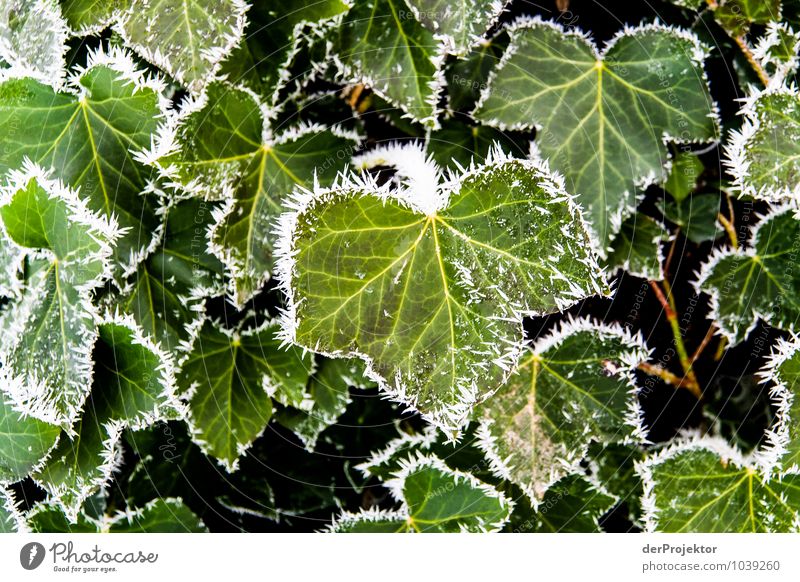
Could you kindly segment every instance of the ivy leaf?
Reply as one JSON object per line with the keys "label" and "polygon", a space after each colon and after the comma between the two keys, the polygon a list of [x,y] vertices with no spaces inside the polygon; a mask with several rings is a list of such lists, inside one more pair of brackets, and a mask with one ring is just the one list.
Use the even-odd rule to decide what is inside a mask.
{"label": "ivy leaf", "polygon": [[620,268],[635,276],[650,280],[658,281],[664,278],[663,267],[664,258],[661,249],[661,244],[668,239],[668,234],[660,224],[648,216],[636,213],[624,222],[616,239],[612,242],[611,249],[605,264],[614,269]]}
{"label": "ivy leaf", "polygon": [[363,363],[359,360],[319,358],[315,370],[308,383],[307,394],[301,402],[299,408],[285,408],[276,415],[276,419],[280,424],[293,431],[303,443],[308,451],[313,451],[319,435],[327,428],[335,423],[344,412],[351,401],[349,387],[354,386],[362,389],[375,385],[364,378]]}
{"label": "ivy leaf", "polygon": [[718,220],[720,209],[720,196],[715,193],[703,193],[693,195],[679,202],[671,200],[658,201],[657,206],[667,219],[679,227],[687,238],[696,244],[716,240],[724,231]]}
{"label": "ivy leaf", "polygon": [[218,0],[212,3],[207,0],[162,0],[156,3],[149,0],[129,0],[127,9],[122,12],[116,27],[127,45],[143,58],[167,72],[179,82],[193,91],[197,91],[215,76],[223,60],[233,49],[242,37],[248,5],[243,0]]}
{"label": "ivy leaf", "polygon": [[21,390],[21,387],[5,386],[0,390],[0,482],[14,482],[24,478],[43,460],[54,446],[61,432],[60,427],[23,414],[15,410],[11,401],[5,401],[4,391],[12,391]]}
{"label": "ivy leaf", "polygon": [[667,180],[664,185],[664,189],[671,194],[673,199],[679,204],[694,190],[700,175],[704,169],[703,163],[697,156],[690,152],[682,152],[677,153],[673,160],[670,172]]}
{"label": "ivy leaf", "polygon": [[61,13],[57,0],[5,0],[0,6],[0,57],[10,64],[36,76],[40,80],[57,86],[63,81],[65,69],[64,55],[66,51],[67,28]]}
{"label": "ivy leaf", "polygon": [[195,440],[205,453],[214,457],[230,472],[237,470],[239,457],[265,429],[272,414],[271,395],[283,403],[302,407],[306,385],[312,366],[311,357],[298,348],[282,349],[280,340],[275,337],[278,325],[267,322],[255,328],[243,330],[228,330],[208,320],[200,330],[192,351],[182,366],[179,376],[179,383],[188,400],[190,426]]}
{"label": "ivy leaf", "polygon": [[794,77],[800,64],[798,60],[798,53],[800,53],[800,34],[796,33],[787,23],[771,22],[767,25],[766,33],[761,36],[758,43],[753,51],[753,55],[760,65],[770,77],[771,82],[776,85]]}
{"label": "ivy leaf", "polygon": [[479,433],[479,446],[486,454],[496,475],[519,485],[536,506],[550,486],[569,473],[579,471],[579,464],[586,455],[592,440],[616,442],[642,442],[645,435],[631,370],[648,356],[641,339],[632,337],[617,327],[609,327],[587,319],[567,322],[558,330],[538,341],[520,364],[517,374],[489,400],[481,406],[482,418]]}
{"label": "ivy leaf", "polygon": [[[106,52],[91,52],[85,69],[76,72],[62,93],[31,78],[10,78],[0,82],[0,130],[9,145],[0,152],[0,172],[19,168],[26,157],[46,168],[53,168],[57,176],[71,187],[76,188],[91,210],[116,219],[122,229],[126,229],[116,245],[115,260],[124,269],[135,265],[150,245],[158,225],[152,188],[153,171],[138,161],[140,153],[151,145],[164,105],[161,82],[137,69],[129,56],[120,49],[113,48]],[[38,131],[26,131],[33,126]]]}
{"label": "ivy leaf", "polygon": [[508,519],[514,505],[503,494],[468,474],[452,470],[436,457],[419,455],[402,463],[401,468],[387,485],[396,499],[402,503],[401,508],[395,511],[362,510],[358,513],[344,512],[330,527],[330,531],[345,533],[369,533],[410,532],[423,533],[476,532],[499,531]]}
{"label": "ivy leaf", "polygon": [[231,81],[246,87],[263,97],[264,101],[272,105],[278,102],[279,92],[289,80],[288,76],[290,67],[301,48],[304,33],[313,37],[325,35],[332,22],[348,10],[349,4],[342,0],[297,0],[289,4],[275,0],[265,0],[250,7],[248,11],[248,24],[242,41],[222,66],[221,73]]}
{"label": "ivy leaf", "polygon": [[642,515],[641,501],[644,493],[642,481],[635,469],[636,463],[644,460],[645,456],[641,447],[633,445],[626,445],[614,443],[593,443],[589,452],[589,464],[592,476],[595,481],[601,484],[603,489],[628,508],[628,518],[634,525],[641,525]]}
{"label": "ivy leaf", "polygon": [[485,165],[456,176],[445,184],[438,185],[439,169],[416,147],[396,146],[374,151],[359,160],[364,166],[395,165],[406,183],[378,186],[369,176],[341,182],[329,189],[318,188],[298,198],[296,211],[281,217],[279,275],[289,300],[282,322],[284,338],[326,355],[362,357],[387,394],[419,410],[425,418],[451,432],[463,425],[473,405],[493,393],[505,380],[521,353],[521,315],[560,310],[582,297],[601,292],[602,279],[591,254],[582,223],[570,199],[542,165],[508,158],[496,151]]}
{"label": "ivy leaf", "polygon": [[451,61],[447,66],[445,73],[447,84],[447,93],[448,109],[452,111],[469,110],[473,109],[487,83],[490,73],[500,60],[508,44],[508,38],[506,34],[501,33],[493,38],[480,43],[462,58]]}
{"label": "ivy leaf", "polygon": [[203,322],[205,297],[220,295],[224,290],[222,262],[208,250],[207,236],[215,222],[219,206],[197,198],[191,198],[173,204],[163,209],[164,219],[164,232],[162,241],[145,261],[141,263],[121,294],[110,301],[112,305],[133,316],[144,332],[155,340],[168,352],[191,344],[191,340]]}
{"label": "ivy leaf", "polygon": [[469,167],[472,162],[483,163],[493,148],[498,147],[516,157],[526,158],[530,148],[530,140],[513,132],[503,132],[487,126],[469,125],[455,118],[451,118],[442,122],[440,130],[428,132],[427,139],[427,150],[432,153],[433,158],[441,167],[456,170]]}
{"label": "ivy leaf", "polygon": [[0,484],[0,534],[5,533],[26,532],[28,529],[23,518],[18,509],[12,492]]}
{"label": "ivy leaf", "polygon": [[426,425],[422,431],[413,433],[401,432],[399,437],[392,440],[382,449],[373,453],[369,459],[356,467],[366,478],[375,477],[381,481],[387,481],[391,479],[393,474],[401,469],[401,460],[429,453],[439,437],[440,433],[435,426]]}
{"label": "ivy leaf", "polygon": [[30,256],[22,295],[4,314],[4,327],[13,331],[11,338],[4,338],[2,353],[5,389],[17,386],[17,390],[3,395],[12,399],[16,410],[51,424],[68,425],[79,413],[90,387],[92,374],[91,349],[96,336],[94,308],[91,301],[91,290],[104,282],[110,272],[109,258],[117,235],[116,227],[88,210],[75,192],[54,181],[38,166],[26,162],[22,170],[11,172],[4,190],[0,213],[7,237]]}
{"label": "ivy leaf", "polygon": [[95,366],[92,393],[81,417],[71,429],[62,434],[58,444],[43,467],[37,470],[34,477],[62,508],[69,519],[74,522],[84,501],[106,484],[120,461],[118,447],[122,430],[126,428],[141,429],[156,422],[183,416],[183,407],[174,396],[175,384],[170,357],[144,337],[131,319],[116,316],[107,318],[99,327],[98,345],[95,349]]}
{"label": "ivy leaf", "polygon": [[795,508],[800,507],[800,476],[796,475],[769,478],[760,474],[758,467],[751,465],[723,441],[708,436],[673,445],[638,465],[637,469],[644,479],[645,493],[646,526],[648,531],[690,533],[737,532],[797,532],[800,528],[800,519]]}
{"label": "ivy leaf", "polygon": [[565,175],[568,192],[577,194],[603,253],[623,221],[636,208],[636,193],[643,185],[665,181],[667,157],[665,138],[682,142],[715,140],[718,134],[714,105],[710,97],[703,67],[705,50],[693,35],[658,25],[649,25],[625,30],[608,43],[601,53],[580,32],[566,32],[556,24],[535,20],[522,20],[509,28],[511,40],[505,56],[492,76],[475,113],[476,119],[499,128],[539,129],[535,145],[540,155],[550,160],[553,168]]}
{"label": "ivy leaf", "polygon": [[421,24],[432,33],[446,39],[446,45],[448,52],[459,55],[465,54],[473,46],[479,43],[486,30],[497,21],[504,10],[507,0],[500,1],[490,0],[478,0],[459,4],[450,2],[446,0],[408,0],[408,4],[417,16]]}
{"label": "ivy leaf", "polygon": [[175,140],[160,146],[165,154],[158,160],[169,176],[189,192],[212,198],[232,198],[217,215],[218,222],[212,237],[213,250],[225,264],[234,281],[234,301],[241,307],[263,286],[272,268],[273,223],[283,210],[282,201],[295,186],[312,187],[315,178],[323,184],[330,182],[349,160],[356,145],[355,138],[336,129],[327,130],[315,124],[285,131],[279,137],[270,137],[258,102],[249,92],[222,84],[213,84],[199,100],[184,108],[185,112],[169,132]]}
{"label": "ivy leaf", "polygon": [[780,337],[773,349],[770,359],[759,375],[764,382],[771,382],[772,386],[770,394],[772,402],[777,409],[773,426],[766,432],[766,445],[760,450],[762,463],[769,467],[778,465],[783,473],[800,473],[800,408],[800,398],[797,393],[800,388],[800,341],[795,336],[790,342]]}
{"label": "ivy leaf", "polygon": [[740,131],[732,131],[726,150],[727,155],[725,163],[729,171],[734,177],[734,183],[742,194],[773,202],[788,199],[796,199],[800,192],[800,145],[795,138],[800,135],[800,100],[796,90],[778,87],[769,89],[750,98],[742,109],[744,121]]}
{"label": "ivy leaf", "polygon": [[790,208],[779,208],[763,218],[754,231],[752,243],[745,249],[716,251],[702,267],[695,287],[698,292],[707,292],[711,297],[711,310],[708,318],[714,320],[720,331],[733,345],[745,340],[759,319],[780,329],[794,330],[796,321],[800,318],[800,274],[789,267],[800,243],[800,224]]}
{"label": "ivy leaf", "polygon": [[401,109],[411,118],[430,127],[436,127],[439,95],[443,82],[442,64],[444,57],[443,44],[419,22],[405,0],[354,0],[353,5],[345,17],[339,31],[335,52],[338,63],[347,80],[366,84],[382,97]]}
{"label": "ivy leaf", "polygon": [[764,24],[781,19],[781,0],[722,0],[714,11],[714,17],[723,28],[733,37],[738,37],[747,33],[753,24]]}
{"label": "ivy leaf", "polygon": [[111,25],[121,10],[127,8],[130,0],[115,0],[111,2],[107,0],[60,0],[61,10],[69,26],[77,36],[86,36],[92,34],[98,34],[104,29]]}
{"label": "ivy leaf", "polygon": [[506,525],[506,530],[515,533],[592,533],[602,531],[598,520],[613,506],[616,500],[603,489],[582,475],[570,475],[561,479],[551,486],[535,510],[523,500],[518,500],[510,522]]}

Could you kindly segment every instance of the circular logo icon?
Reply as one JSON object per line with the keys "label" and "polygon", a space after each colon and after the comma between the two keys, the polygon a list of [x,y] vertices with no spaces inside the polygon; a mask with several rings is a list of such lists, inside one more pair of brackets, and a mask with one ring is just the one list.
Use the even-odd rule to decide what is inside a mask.
{"label": "circular logo icon", "polygon": [[43,545],[37,542],[29,542],[23,546],[20,552],[20,562],[23,568],[27,570],[33,570],[40,566],[45,557],[45,549]]}

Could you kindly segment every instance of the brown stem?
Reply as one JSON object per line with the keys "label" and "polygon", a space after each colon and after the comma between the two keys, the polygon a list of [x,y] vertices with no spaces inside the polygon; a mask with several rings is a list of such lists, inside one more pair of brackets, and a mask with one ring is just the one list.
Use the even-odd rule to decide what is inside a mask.
{"label": "brown stem", "polygon": [[702,395],[698,387],[694,386],[687,382],[685,378],[681,378],[678,376],[659,366],[644,362],[643,362],[638,365],[638,369],[649,375],[657,377],[666,383],[672,385],[677,388],[684,388],[690,391],[695,396],[699,399],[703,396]]}
{"label": "brown stem", "polygon": [[692,365],[700,356],[707,346],[713,337],[716,331],[716,327],[713,325],[711,325],[702,341],[695,351],[691,358]]}
{"label": "brown stem", "polygon": [[765,87],[769,85],[770,81],[769,77],[755,58],[751,50],[742,36],[733,37],[733,39],[739,47],[746,59],[753,69],[761,82]]}
{"label": "brown stem", "polygon": [[717,219],[723,227],[726,232],[731,243],[734,249],[738,249],[738,241],[734,226],[731,221],[727,218],[721,213],[718,213]]}

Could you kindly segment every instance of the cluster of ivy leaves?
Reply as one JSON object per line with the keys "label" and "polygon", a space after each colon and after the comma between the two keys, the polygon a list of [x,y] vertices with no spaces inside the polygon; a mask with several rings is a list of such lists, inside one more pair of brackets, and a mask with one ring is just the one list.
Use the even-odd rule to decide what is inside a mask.
{"label": "cluster of ivy leaves", "polygon": [[663,0],[656,2],[477,0],[459,6],[439,0],[3,0],[0,14],[0,531],[74,532],[257,531],[407,532],[796,531],[800,526],[800,338],[800,267],[800,92],[800,3],[795,0]]}

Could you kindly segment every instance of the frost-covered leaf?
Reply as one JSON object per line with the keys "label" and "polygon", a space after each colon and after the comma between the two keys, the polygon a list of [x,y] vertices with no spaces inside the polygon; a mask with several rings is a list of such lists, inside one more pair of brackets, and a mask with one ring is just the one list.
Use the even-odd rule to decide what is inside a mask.
{"label": "frost-covered leaf", "polygon": [[125,313],[130,313],[146,334],[155,339],[164,349],[171,351],[188,344],[202,322],[204,297],[222,294],[223,288],[223,265],[208,249],[208,237],[215,220],[214,216],[218,206],[197,198],[190,198],[165,208],[163,240],[146,260],[141,263],[120,296],[115,296],[111,303]]}
{"label": "frost-covered leaf", "polygon": [[391,479],[393,474],[401,468],[401,461],[412,457],[420,453],[427,454],[431,449],[441,434],[436,427],[428,425],[421,432],[413,433],[401,432],[399,437],[392,440],[381,450],[373,452],[370,458],[356,467],[365,477],[375,477],[382,481],[387,481]]}
{"label": "frost-covered leaf", "polygon": [[714,109],[703,69],[704,49],[692,35],[658,25],[650,25],[625,30],[608,43],[601,53],[584,35],[573,31],[566,32],[555,24],[536,20],[521,20],[510,28],[511,41],[501,63],[491,77],[475,115],[481,121],[500,128],[537,129],[536,150],[566,177],[567,191],[577,194],[603,253],[624,219],[635,210],[637,190],[644,184],[665,181],[667,158],[666,139],[682,142],[716,140],[718,132]]}
{"label": "frost-covered leaf", "polygon": [[55,444],[61,431],[60,427],[23,414],[15,410],[11,401],[6,402],[4,392],[10,390],[14,390],[13,386],[2,386],[0,390],[0,482],[15,482],[27,476],[35,466],[43,460]]}
{"label": "frost-covered leaf", "polygon": [[448,107],[451,111],[468,110],[473,109],[489,77],[491,71],[499,62],[508,44],[508,37],[504,34],[499,34],[493,38],[480,43],[462,58],[451,61],[444,72],[447,82],[447,95]]}
{"label": "frost-covered leaf", "polygon": [[9,533],[22,532],[28,529],[21,514],[18,509],[12,492],[0,484],[0,534],[5,533]]}
{"label": "frost-covered leaf", "polygon": [[503,383],[521,353],[521,315],[552,312],[602,290],[602,281],[575,206],[542,165],[502,157],[497,151],[487,163],[439,184],[439,169],[414,147],[395,146],[368,153],[358,161],[365,166],[396,165],[401,184],[378,186],[368,175],[308,193],[297,200],[297,211],[283,215],[280,227],[282,258],[278,268],[289,302],[283,321],[283,336],[299,345],[336,357],[357,356],[366,361],[382,387],[395,399],[413,406],[432,422],[452,432],[462,426],[474,404],[488,396]]}
{"label": "frost-covered leaf", "polygon": [[282,348],[280,340],[275,337],[279,325],[267,322],[255,328],[243,330],[229,330],[208,320],[200,330],[191,353],[183,364],[178,379],[189,405],[189,419],[194,438],[204,451],[215,458],[230,472],[238,467],[238,458],[265,429],[272,414],[271,395],[281,403],[302,408],[306,396],[305,389],[312,366],[311,356],[296,348]]}
{"label": "frost-covered leaf", "polygon": [[740,131],[733,131],[726,149],[727,158],[725,162],[742,194],[769,201],[778,201],[786,199],[796,200],[800,194],[800,99],[796,90],[778,87],[765,90],[750,98],[742,110],[744,121]]}
{"label": "frost-covered leaf", "polygon": [[119,462],[119,443],[122,430],[126,428],[140,429],[159,421],[182,416],[182,406],[174,396],[175,382],[170,357],[145,338],[131,320],[118,317],[109,317],[99,327],[98,343],[95,349],[95,366],[92,392],[81,417],[69,430],[64,432],[47,462],[33,476],[63,509],[70,521],[74,521],[84,501],[106,483]]}
{"label": "frost-covered leaf", "polygon": [[617,237],[611,244],[611,251],[606,259],[605,264],[613,269],[620,268],[635,276],[657,281],[663,279],[663,258],[660,245],[668,238],[668,234],[660,224],[648,216],[638,213],[624,221]]}
{"label": "frost-covered leaf", "polygon": [[772,22],[768,24],[766,33],[760,37],[759,41],[753,52],[754,57],[769,76],[772,83],[777,84],[796,74],[800,62],[798,58],[800,51],[800,33],[795,32],[787,23]]}
{"label": "frost-covered leaf", "polygon": [[366,84],[415,120],[434,128],[437,124],[439,93],[444,82],[442,68],[444,57],[444,44],[419,22],[405,0],[354,0],[353,6],[346,15],[340,29],[335,51],[339,65],[347,80]]}
{"label": "frost-covered leaf", "polygon": [[402,503],[401,507],[394,511],[363,510],[358,513],[343,512],[330,527],[330,531],[346,533],[384,533],[395,532],[418,533],[443,533],[464,531],[473,532],[498,531],[508,519],[514,505],[503,494],[468,474],[452,470],[436,457],[417,455],[403,462],[401,468],[387,484],[396,499]]}
{"label": "frost-covered leaf", "polygon": [[322,185],[330,182],[349,160],[356,145],[354,138],[334,129],[326,129],[315,125],[282,132],[278,137],[272,137],[262,118],[261,108],[252,93],[223,84],[213,84],[199,100],[187,108],[173,130],[175,143],[161,145],[168,154],[158,159],[167,174],[187,190],[214,199],[232,196],[224,211],[217,211],[218,224],[212,236],[214,250],[227,266],[234,281],[234,300],[241,306],[259,290],[270,274],[273,264],[273,223],[283,210],[282,202],[296,186],[311,188],[317,179]]}
{"label": "frost-covered leaf", "polygon": [[0,214],[7,237],[30,256],[22,294],[4,313],[3,327],[11,331],[12,335],[1,340],[6,403],[11,399],[16,409],[52,424],[69,424],[78,414],[90,388],[92,375],[91,350],[96,336],[95,313],[91,300],[91,290],[103,282],[110,272],[111,244],[117,236],[115,226],[89,211],[75,192],[52,180],[37,166],[27,163],[22,170],[11,172],[3,192]]}
{"label": "frost-covered leaf", "polygon": [[417,16],[422,25],[432,33],[440,37],[445,37],[448,52],[461,55],[466,53],[472,46],[480,42],[484,33],[496,22],[503,10],[507,0],[472,0],[468,2],[454,2],[447,0],[407,0],[408,4]]}
{"label": "frost-covered leaf", "polygon": [[162,69],[191,90],[198,90],[214,77],[222,61],[233,49],[242,37],[248,5],[242,0],[129,0],[128,6],[119,17],[117,28],[127,45],[143,58]]}
{"label": "frost-covered leaf", "polygon": [[800,223],[791,208],[779,208],[761,219],[753,235],[752,242],[745,249],[716,251],[703,266],[695,286],[698,291],[703,291],[711,295],[711,310],[709,318],[714,320],[721,333],[733,344],[743,341],[754,327],[759,319],[780,329],[794,330],[800,315],[800,272],[791,268],[800,240]]}
{"label": "frost-covered leaf", "polygon": [[514,512],[505,530],[515,533],[590,533],[602,531],[598,521],[615,504],[615,498],[581,475],[570,475],[561,479],[550,487],[536,508],[531,507],[525,500],[517,500]]}
{"label": "frost-covered leaf", "polygon": [[714,10],[714,17],[725,30],[733,36],[745,35],[753,24],[766,24],[772,21],[780,21],[781,13],[781,0],[721,0]]}
{"label": "frost-covered leaf", "polygon": [[771,466],[777,464],[783,472],[800,473],[800,391],[800,339],[795,337],[790,341],[779,338],[768,363],[762,370],[760,375],[763,381],[772,382],[771,397],[777,409],[775,422],[767,433],[767,445],[763,448],[762,457],[764,462]]}
{"label": "frost-covered leaf", "polygon": [[61,11],[71,29],[80,36],[98,33],[110,25],[120,11],[125,9],[131,0],[61,0]]}
{"label": "frost-covered leaf", "polygon": [[590,448],[588,456],[590,469],[594,480],[601,484],[602,488],[615,498],[628,509],[628,518],[634,525],[641,525],[642,513],[641,501],[644,493],[641,478],[635,470],[636,463],[644,459],[645,455],[641,446],[612,443],[593,443]]}
{"label": "frost-covered leaf", "polygon": [[496,475],[518,484],[535,504],[539,503],[550,486],[566,475],[577,470],[592,440],[612,442],[640,441],[644,439],[644,430],[631,370],[647,357],[642,341],[627,334],[620,328],[608,327],[589,320],[568,321],[558,330],[538,341],[522,361],[516,374],[491,398],[481,406],[480,446],[486,454]]}
{"label": "frost-covered leaf", "polygon": [[515,157],[526,158],[529,151],[531,141],[515,132],[503,132],[492,127],[476,125],[469,125],[455,118],[443,121],[439,130],[429,132],[426,140],[427,150],[441,167],[456,170],[469,167],[473,160],[476,164],[483,163],[494,147],[499,148]]}
{"label": "frost-covered leaf", "polygon": [[62,82],[65,74],[64,54],[66,50],[67,28],[61,13],[57,0],[4,0],[0,5],[0,58],[12,65],[33,74],[40,80],[56,86]]}
{"label": "frost-covered leaf", "polygon": [[26,157],[48,169],[52,167],[57,177],[76,190],[92,210],[115,218],[121,228],[128,229],[119,239],[114,256],[121,267],[135,264],[150,244],[158,224],[155,208],[155,197],[150,186],[154,171],[138,161],[138,153],[151,145],[164,106],[161,83],[136,68],[130,56],[119,49],[110,49],[108,53],[91,52],[87,68],[75,72],[62,92],[56,92],[49,86],[30,78],[10,78],[0,82],[0,131],[6,144],[0,152],[0,172],[18,168]]}
{"label": "frost-covered leaf", "polygon": [[690,152],[680,151],[673,159],[669,175],[664,185],[664,189],[669,192],[674,200],[679,203],[681,202],[695,189],[698,179],[704,168],[703,164],[699,157]]}
{"label": "frost-covered leaf", "polygon": [[293,431],[304,444],[307,450],[313,451],[318,437],[325,429],[334,424],[345,411],[351,401],[349,387],[365,388],[375,384],[364,378],[363,364],[360,360],[350,359],[332,359],[319,357],[315,370],[308,382],[307,395],[299,404],[304,408],[285,408],[276,415],[276,421]]}
{"label": "frost-covered leaf", "polygon": [[716,193],[700,193],[684,199],[679,202],[672,200],[657,201],[657,206],[668,220],[677,225],[688,239],[697,244],[717,239],[724,231],[718,219],[720,208],[720,196]]}
{"label": "frost-covered leaf", "polygon": [[155,499],[142,508],[120,512],[105,521],[103,531],[111,533],[198,533],[208,531],[202,520],[179,499]]}
{"label": "frost-covered leaf", "polygon": [[705,436],[671,446],[638,465],[645,487],[646,526],[648,531],[691,533],[778,532],[797,532],[800,528],[800,518],[797,512],[800,507],[800,475],[787,475],[768,478],[761,474],[758,467],[749,463],[723,441]]}
{"label": "frost-covered leaf", "polygon": [[345,13],[350,5],[343,0],[295,0],[289,3],[278,0],[263,0],[252,4],[247,13],[248,23],[242,41],[222,66],[221,72],[231,82],[245,86],[261,96],[267,104],[276,104],[280,90],[290,79],[290,66],[300,49],[304,36],[324,36],[331,25],[331,20]]}

